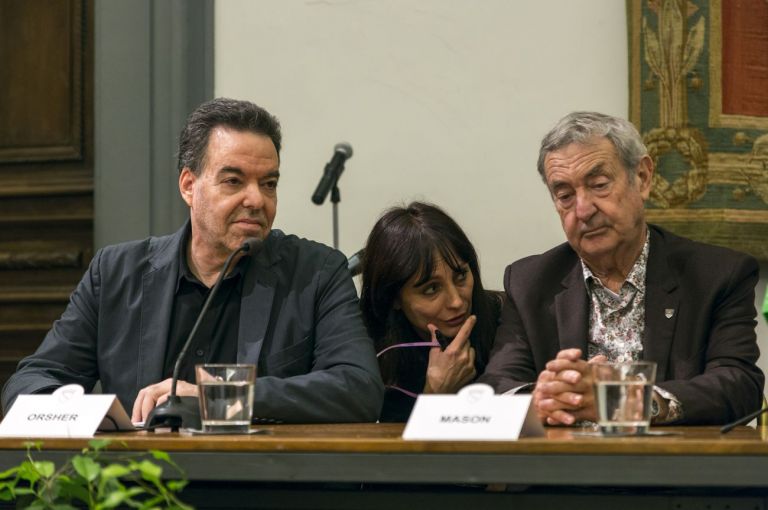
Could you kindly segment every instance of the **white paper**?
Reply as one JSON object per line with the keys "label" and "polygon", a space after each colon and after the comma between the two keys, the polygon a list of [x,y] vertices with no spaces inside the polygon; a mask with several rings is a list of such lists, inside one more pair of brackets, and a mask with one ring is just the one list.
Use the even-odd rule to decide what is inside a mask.
{"label": "white paper", "polygon": [[527,436],[544,436],[544,429],[530,405],[532,395],[495,395],[491,387],[484,384],[475,384],[463,388],[457,395],[420,395],[417,400],[403,433],[403,440],[467,440],[482,441],[515,440],[522,435]]}
{"label": "white paper", "polygon": [[0,424],[0,437],[23,437],[27,438],[50,437],[92,437],[100,426],[105,430],[129,430],[134,429],[129,418],[116,396],[112,394],[103,394],[85,395],[80,385],[67,385],[58,389],[52,394],[19,395],[16,400]]}

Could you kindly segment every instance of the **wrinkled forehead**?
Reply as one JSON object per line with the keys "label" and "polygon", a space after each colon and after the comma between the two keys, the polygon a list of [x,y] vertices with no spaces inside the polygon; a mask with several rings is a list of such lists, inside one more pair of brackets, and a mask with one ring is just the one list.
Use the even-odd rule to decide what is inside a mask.
{"label": "wrinkled forehead", "polygon": [[583,142],[573,142],[546,154],[544,161],[545,177],[549,178],[552,173],[563,172],[571,173],[576,170],[588,170],[596,166],[609,163],[614,165],[619,162],[618,153],[612,142],[604,137]]}

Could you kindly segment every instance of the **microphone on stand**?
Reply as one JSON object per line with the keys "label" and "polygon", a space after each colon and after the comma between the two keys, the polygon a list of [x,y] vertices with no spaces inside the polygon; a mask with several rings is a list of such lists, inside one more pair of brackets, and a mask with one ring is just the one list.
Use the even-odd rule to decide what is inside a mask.
{"label": "microphone on stand", "polygon": [[324,172],[312,197],[312,202],[318,205],[322,205],[328,194],[331,189],[341,175],[344,169],[344,164],[346,160],[352,157],[353,151],[351,145],[345,142],[335,144],[333,157],[325,167]]}
{"label": "microphone on stand", "polygon": [[[175,362],[170,391],[168,398],[164,403],[157,406],[151,411],[146,421],[145,428],[150,430],[159,427],[170,427],[173,432],[177,432],[185,421],[195,420],[189,407],[183,403],[181,397],[176,395],[178,379],[181,364],[192,341],[207,311],[225,276],[229,270],[234,257],[241,252],[248,255],[254,254],[260,250],[263,240],[256,238],[248,238],[235,250],[229,255],[214,285],[209,293],[197,318]],[[199,413],[196,418],[199,424]]]}

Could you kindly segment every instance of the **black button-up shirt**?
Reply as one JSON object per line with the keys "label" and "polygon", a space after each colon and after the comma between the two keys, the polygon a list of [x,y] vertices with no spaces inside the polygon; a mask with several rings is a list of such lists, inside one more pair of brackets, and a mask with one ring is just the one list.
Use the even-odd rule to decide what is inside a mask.
{"label": "black button-up shirt", "polygon": [[[209,307],[181,364],[179,375],[180,380],[195,383],[195,365],[205,363],[235,363],[237,359],[237,352],[240,306],[243,280],[250,257],[242,257],[228,275],[223,280],[217,293]],[[202,283],[191,271],[187,262],[186,249],[190,236],[188,229],[180,245],[179,256],[179,269],[164,364],[164,378],[171,377],[177,358],[199,315],[205,301],[211,290]]]}

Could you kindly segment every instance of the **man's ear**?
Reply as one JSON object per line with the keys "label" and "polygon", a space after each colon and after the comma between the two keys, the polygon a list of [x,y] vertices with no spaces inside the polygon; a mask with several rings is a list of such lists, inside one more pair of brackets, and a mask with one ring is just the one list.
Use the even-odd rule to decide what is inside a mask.
{"label": "man's ear", "polygon": [[189,167],[184,167],[179,176],[179,190],[182,198],[187,205],[191,207],[194,189],[194,184],[197,178],[197,177]]}
{"label": "man's ear", "polygon": [[653,179],[654,165],[652,158],[646,154],[640,161],[636,169],[635,182],[637,188],[641,193],[643,200],[648,200]]}

